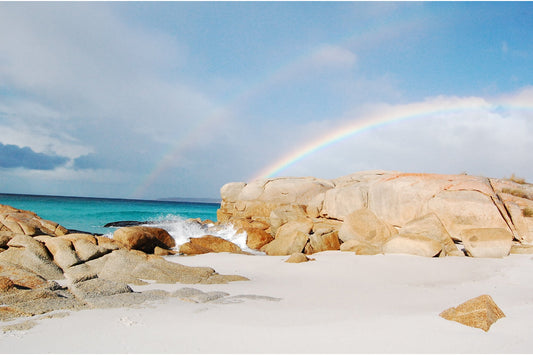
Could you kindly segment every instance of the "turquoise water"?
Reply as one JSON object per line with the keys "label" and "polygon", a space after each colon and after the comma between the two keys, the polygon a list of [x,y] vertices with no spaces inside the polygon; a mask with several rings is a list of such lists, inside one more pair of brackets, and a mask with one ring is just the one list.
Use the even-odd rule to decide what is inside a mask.
{"label": "turquoise water", "polygon": [[94,233],[105,234],[112,233],[116,228],[103,228],[106,223],[126,220],[141,221],[149,221],[174,224],[179,223],[188,218],[198,218],[216,221],[216,212],[220,205],[216,204],[180,202],[133,200],[50,196],[21,195],[9,194],[0,194],[0,204],[9,205],[18,209],[28,210],[36,213],[42,218],[53,221],[67,228]]}

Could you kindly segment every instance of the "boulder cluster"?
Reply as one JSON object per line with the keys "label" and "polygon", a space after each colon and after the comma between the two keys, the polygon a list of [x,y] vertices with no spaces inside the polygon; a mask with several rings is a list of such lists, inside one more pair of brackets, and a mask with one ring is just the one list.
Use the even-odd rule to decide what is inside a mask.
{"label": "boulder cluster", "polygon": [[502,257],[512,253],[533,253],[533,185],[517,179],[498,179],[465,175],[414,174],[391,171],[365,171],[330,180],[307,177],[291,177],[257,180],[249,183],[239,182],[228,183],[221,188],[222,204],[217,214],[218,222],[232,223],[238,230],[247,232],[247,245],[252,249],[260,250],[269,255],[288,255],[299,253],[311,254],[327,250],[351,251],[361,255],[400,253],[431,257],[441,256]]}
{"label": "boulder cluster", "polygon": [[209,284],[243,280],[248,279],[235,275],[221,275],[208,267],[190,267],[168,261],[159,255],[173,252],[169,248],[175,247],[175,240],[163,229],[148,227],[125,227],[117,230],[113,239],[81,233],[73,233],[56,223],[44,220],[32,212],[17,209],[0,204],[0,320],[6,320],[11,318],[45,313],[60,309],[78,309],[118,302],[101,298],[115,295],[130,294],[127,300],[119,300],[119,304],[139,303],[146,299],[152,299],[160,296],[153,294],[141,295],[132,291],[129,285],[140,285],[147,284],[147,280],[163,283]]}

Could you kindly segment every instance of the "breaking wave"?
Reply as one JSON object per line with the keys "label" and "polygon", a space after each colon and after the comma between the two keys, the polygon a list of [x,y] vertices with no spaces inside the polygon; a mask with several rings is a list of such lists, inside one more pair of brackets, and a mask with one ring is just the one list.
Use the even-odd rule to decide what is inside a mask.
{"label": "breaking wave", "polygon": [[208,234],[219,237],[232,242],[237,245],[244,251],[254,254],[264,254],[247,247],[246,242],[247,237],[246,232],[238,233],[232,224],[220,225],[215,225],[211,223],[207,224],[203,224],[194,220],[186,219],[180,216],[170,214],[165,216],[154,219],[148,220],[146,226],[158,227],[164,229],[175,239],[176,245],[176,250],[181,245],[188,242],[190,238],[200,237]]}

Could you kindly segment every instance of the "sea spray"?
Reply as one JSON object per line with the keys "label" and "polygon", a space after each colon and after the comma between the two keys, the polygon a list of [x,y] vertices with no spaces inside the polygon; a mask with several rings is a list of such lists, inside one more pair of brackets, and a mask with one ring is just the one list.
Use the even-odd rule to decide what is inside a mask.
{"label": "sea spray", "polygon": [[244,251],[255,254],[263,254],[263,253],[250,249],[246,244],[246,240],[247,236],[245,231],[238,233],[234,226],[231,224],[217,225],[210,223],[204,224],[194,220],[184,218],[177,215],[168,214],[168,215],[153,219],[148,220],[146,226],[156,227],[164,229],[175,239],[177,249],[181,245],[188,242],[192,238],[201,237],[207,235],[211,235],[219,237],[229,241],[239,246]]}

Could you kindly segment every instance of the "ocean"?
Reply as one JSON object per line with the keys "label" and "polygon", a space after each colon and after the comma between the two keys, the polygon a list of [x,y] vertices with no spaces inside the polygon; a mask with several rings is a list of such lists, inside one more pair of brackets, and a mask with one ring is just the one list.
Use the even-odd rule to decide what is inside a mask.
{"label": "ocean", "polygon": [[107,223],[119,221],[148,221],[150,226],[159,227],[168,231],[174,238],[178,246],[188,241],[189,237],[199,237],[206,234],[215,235],[231,241],[235,243],[245,250],[250,251],[246,246],[246,234],[237,234],[235,229],[231,226],[209,230],[206,227],[186,220],[190,218],[217,221],[216,213],[220,205],[212,203],[158,201],[119,199],[76,197],[30,195],[8,194],[0,194],[0,204],[8,205],[15,208],[34,212],[44,219],[56,222],[68,229],[100,234],[110,236],[118,228],[104,227]]}

